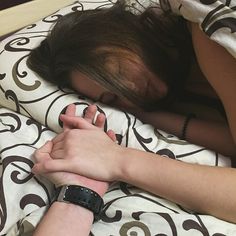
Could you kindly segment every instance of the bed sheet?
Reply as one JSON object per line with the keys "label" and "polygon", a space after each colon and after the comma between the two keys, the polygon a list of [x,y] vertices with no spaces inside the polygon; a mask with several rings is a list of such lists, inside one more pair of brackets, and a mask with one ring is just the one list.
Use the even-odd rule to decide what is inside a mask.
{"label": "bed sheet", "polygon": [[[54,191],[54,186],[44,178],[32,175],[31,170],[34,162],[33,155],[34,150],[39,147],[61,130],[58,118],[68,104],[73,103],[77,106],[77,115],[82,115],[91,101],[76,94],[72,91],[57,87],[42,80],[26,67],[25,62],[28,52],[46,36],[51,26],[62,15],[72,11],[112,6],[112,2],[106,1],[85,1],[77,2],[52,14],[16,33],[0,44],[0,105],[4,107],[0,109],[0,207],[0,235],[31,235],[34,229],[46,210]],[[195,236],[225,236],[236,235],[236,225],[218,219],[208,215],[202,215],[188,210],[167,200],[124,183],[114,183],[106,194],[104,199],[106,204],[102,216],[102,220],[93,225],[91,235],[98,236],[154,235],[183,236],[188,235]],[[186,142],[140,121],[130,114],[111,108],[102,104],[97,104],[99,113],[104,113],[107,118],[105,129],[113,129],[117,135],[119,144],[162,155],[165,158],[171,158],[181,161],[216,166],[231,166],[230,159],[219,154],[198,146]]]}
{"label": "bed sheet", "polygon": [[[33,156],[33,152],[44,143],[55,136],[54,132],[32,119],[13,112],[4,108],[0,108],[0,151],[1,158],[0,166],[1,170],[0,187],[1,194],[0,199],[1,210],[0,219],[0,235],[31,235],[34,229],[47,209],[49,203],[53,195],[54,189],[52,184],[42,177],[33,175],[31,171],[34,161]],[[105,204],[100,221],[95,223],[91,231],[91,235],[98,236],[119,236],[134,235],[141,236],[162,235],[175,236],[179,235],[183,236],[187,235],[196,236],[229,236],[236,235],[236,225],[223,221],[211,216],[196,213],[182,207],[172,202],[125,183],[112,183],[104,198]],[[130,134],[124,139],[132,146],[141,149],[149,149],[154,152],[159,153],[165,158],[173,158],[184,161],[215,166],[230,166],[230,160],[227,158],[197,146],[185,142],[163,132],[148,128],[133,117],[122,112],[117,113],[111,112],[119,120],[129,120],[130,124],[128,128]],[[108,109],[102,109],[105,114],[109,115]],[[156,145],[149,145],[154,142],[150,140],[155,140]],[[148,134],[142,131],[150,130]],[[135,142],[133,135],[137,138]]]}

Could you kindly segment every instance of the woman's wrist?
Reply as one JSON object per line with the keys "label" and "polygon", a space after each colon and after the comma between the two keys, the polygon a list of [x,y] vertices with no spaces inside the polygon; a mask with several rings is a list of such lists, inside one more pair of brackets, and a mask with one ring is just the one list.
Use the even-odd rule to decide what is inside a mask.
{"label": "woman's wrist", "polygon": [[143,113],[140,117],[140,118],[143,122],[148,123],[152,125],[156,128],[172,134],[178,137],[182,137],[184,132],[184,136],[186,135],[187,127],[189,120],[189,118],[186,123],[186,116],[180,114],[164,111],[157,111],[153,112],[149,112]]}

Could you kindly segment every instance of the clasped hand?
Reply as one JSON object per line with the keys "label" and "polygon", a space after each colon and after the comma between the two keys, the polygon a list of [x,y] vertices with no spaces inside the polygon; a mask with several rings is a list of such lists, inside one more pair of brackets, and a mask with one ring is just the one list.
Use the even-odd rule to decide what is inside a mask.
{"label": "clasped hand", "polygon": [[108,182],[116,179],[116,172],[118,163],[115,156],[121,151],[121,147],[115,143],[116,139],[115,133],[111,130],[104,132],[105,117],[103,114],[99,114],[95,121],[95,115],[97,111],[97,107],[94,105],[90,105],[87,109],[84,117],[75,117],[75,105],[68,105],[65,115],[61,115],[60,118],[63,123],[63,132],[58,135],[53,139],[49,141],[36,151],[34,155],[36,162],[32,170],[33,173],[43,175],[51,181],[57,186],[72,184],[80,185],[91,188],[102,196],[108,188]]}

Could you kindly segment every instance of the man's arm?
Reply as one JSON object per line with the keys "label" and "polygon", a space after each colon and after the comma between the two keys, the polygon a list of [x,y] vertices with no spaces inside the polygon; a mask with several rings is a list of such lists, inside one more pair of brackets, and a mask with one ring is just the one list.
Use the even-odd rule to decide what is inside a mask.
{"label": "man's arm", "polygon": [[72,204],[61,202],[54,202],[36,229],[33,236],[50,236],[54,235],[58,236],[73,235],[78,235],[78,231],[80,236],[88,236],[93,222],[93,213],[85,208]]}
{"label": "man's arm", "polygon": [[[71,235],[88,236],[94,219],[93,213],[85,208],[71,203],[68,203],[55,201],[50,207],[46,214],[40,223],[37,227],[33,236],[46,236],[53,235],[60,236]],[[66,185],[78,185],[86,187],[94,191],[100,195],[100,197],[104,195],[109,186],[107,182],[99,181],[92,179],[87,178],[76,174],[63,172],[53,172],[44,174],[44,176],[54,183],[56,187]],[[44,163],[44,162],[52,159],[51,154],[57,148],[53,146],[53,141],[49,141],[45,144],[35,152],[35,157],[36,163]],[[87,122],[87,128],[94,129],[103,129],[105,121],[105,117],[103,116],[95,120],[96,127],[91,124],[93,121],[97,110],[96,106],[89,106],[85,114],[85,118]],[[71,105],[67,107],[66,114],[71,116],[75,115],[75,105]],[[63,122],[63,128],[65,132],[71,129],[76,128],[76,125],[70,124]],[[115,141],[114,133],[110,132],[108,135],[111,139],[111,140]]]}

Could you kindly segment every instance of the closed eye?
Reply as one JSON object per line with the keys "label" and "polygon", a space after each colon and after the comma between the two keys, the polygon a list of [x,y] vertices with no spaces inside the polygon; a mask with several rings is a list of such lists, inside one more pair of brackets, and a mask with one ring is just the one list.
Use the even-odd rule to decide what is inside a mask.
{"label": "closed eye", "polygon": [[112,105],[118,98],[118,96],[116,94],[108,92],[104,92],[100,97],[98,100],[98,101],[108,105]]}

